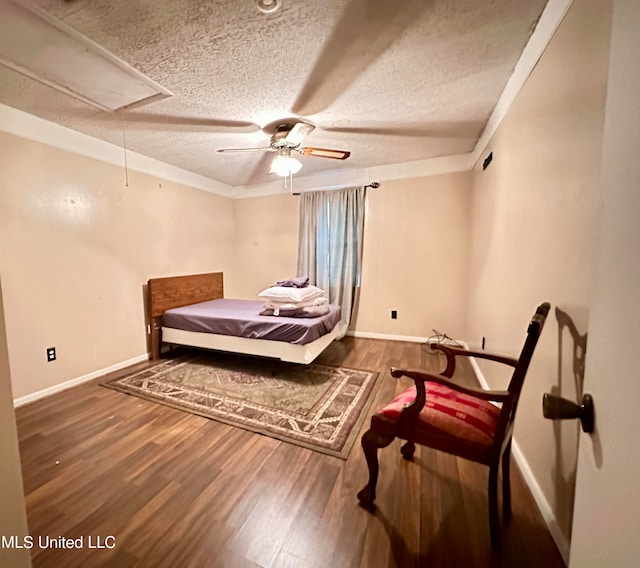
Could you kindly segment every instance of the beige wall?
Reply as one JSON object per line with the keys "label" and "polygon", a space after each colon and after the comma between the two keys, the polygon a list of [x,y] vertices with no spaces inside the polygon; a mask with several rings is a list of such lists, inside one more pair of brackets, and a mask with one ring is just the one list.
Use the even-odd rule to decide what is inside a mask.
{"label": "beige wall", "polygon": [[[356,332],[401,336],[426,337],[432,335],[434,328],[453,337],[465,337],[470,211],[469,205],[471,176],[469,172],[383,182],[380,188],[369,192],[365,222],[362,286],[358,308],[353,326]],[[390,318],[391,310],[398,310],[396,321]]]}
{"label": "beige wall", "polygon": [[[17,537],[19,543],[23,543],[23,538],[28,535],[27,521],[20,459],[10,376],[1,285],[0,286],[0,505],[0,537]],[[15,567],[26,567],[31,566],[29,549],[5,548],[0,546],[0,566]]]}
{"label": "beige wall", "polygon": [[[527,321],[538,303],[546,300],[568,312],[583,333],[587,330],[594,227],[601,156],[609,40],[610,2],[575,2],[486,151],[493,151],[493,161],[487,170],[474,169],[469,307],[469,334],[476,343],[485,335],[488,350],[515,353],[520,349]],[[576,387],[570,366],[565,364],[570,352],[559,353],[558,325],[552,311],[524,389],[516,427],[515,437],[558,522],[563,537],[569,540],[573,502],[578,422],[559,424],[542,418],[541,403],[543,392],[555,391],[575,401]],[[492,387],[504,387],[504,375],[490,375],[490,366],[482,366]],[[565,335],[562,340],[566,347],[571,339]]]}
{"label": "beige wall", "polygon": [[[129,171],[129,187],[125,187],[124,170],[118,167],[0,132],[0,170],[3,176],[0,191],[0,267],[3,273],[6,320],[14,396],[21,397],[147,353],[142,287],[150,277],[223,270],[228,284],[233,287],[233,245],[234,229],[232,200],[139,173]],[[57,361],[46,363],[45,348],[56,346]]]}
{"label": "beige wall", "polygon": [[230,295],[245,299],[258,299],[257,294],[265,288],[280,280],[296,276],[299,215],[299,198],[288,194],[234,200],[233,204],[235,223],[235,237],[234,256],[236,280],[233,290],[229,289]]}
{"label": "beige wall", "polygon": [[[401,336],[427,337],[433,333],[432,327],[459,338],[465,333],[469,224],[469,205],[471,173],[461,173],[385,182],[378,189],[369,191],[365,219],[362,286],[359,306],[351,329],[357,332]],[[236,290],[238,297],[254,298],[261,289],[278,280],[296,275],[299,199],[288,195],[241,199],[234,202],[236,230],[235,253]],[[394,308],[398,313],[398,320],[390,320],[390,313]]]}

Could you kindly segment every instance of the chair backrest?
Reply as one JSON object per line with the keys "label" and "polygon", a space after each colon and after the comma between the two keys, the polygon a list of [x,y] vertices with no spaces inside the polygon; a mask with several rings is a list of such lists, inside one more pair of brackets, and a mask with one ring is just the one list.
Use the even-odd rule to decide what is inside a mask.
{"label": "chair backrest", "polygon": [[504,434],[498,435],[497,440],[501,439],[506,440],[513,426],[513,422],[523,384],[534,352],[546,320],[550,307],[550,303],[546,302],[539,305],[528,326],[526,339],[522,349],[507,390],[513,395],[511,403],[506,407],[503,406],[503,412],[497,428],[498,432]]}

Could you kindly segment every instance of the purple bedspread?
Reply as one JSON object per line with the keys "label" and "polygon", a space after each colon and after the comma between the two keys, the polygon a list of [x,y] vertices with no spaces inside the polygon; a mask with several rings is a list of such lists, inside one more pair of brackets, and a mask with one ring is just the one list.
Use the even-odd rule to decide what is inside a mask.
{"label": "purple bedspread", "polygon": [[163,314],[163,326],[183,330],[279,341],[305,345],[330,332],[340,320],[340,306],[330,305],[329,314],[315,318],[297,318],[274,316],[262,316],[258,314],[263,308],[263,301],[225,299],[219,299],[168,310]]}

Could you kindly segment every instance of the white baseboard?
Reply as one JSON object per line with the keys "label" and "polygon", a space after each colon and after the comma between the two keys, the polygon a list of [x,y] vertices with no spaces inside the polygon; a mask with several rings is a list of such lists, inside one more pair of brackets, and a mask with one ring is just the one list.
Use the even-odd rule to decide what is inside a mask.
{"label": "white baseboard", "polygon": [[64,382],[24,396],[14,399],[14,409],[29,403],[62,391],[88,381],[137,363],[148,360],[148,354],[144,354],[133,358],[90,373]]}
{"label": "white baseboard", "polygon": [[[457,340],[450,339],[440,340],[433,336],[426,337],[397,335],[355,331],[348,331],[346,335],[358,338],[379,339],[383,340],[400,341],[419,343],[430,343],[443,342],[448,344],[456,342]],[[462,341],[458,341],[458,342],[466,346],[466,343]]]}
{"label": "white baseboard", "polygon": [[429,339],[427,337],[405,336],[376,333],[370,332],[352,331],[348,331],[346,335],[351,336],[358,338],[376,339],[396,341],[405,341],[409,342],[424,343]]}
{"label": "white baseboard", "polygon": [[[528,462],[517,441],[514,436],[512,443],[512,454],[529,488],[560,553],[566,565],[568,565],[569,559],[570,545],[559,527],[556,517],[537,480]],[[475,359],[471,356],[470,361],[472,366],[482,388],[487,389],[491,389]]]}
{"label": "white baseboard", "polygon": [[512,454],[538,506],[565,564],[568,566],[569,560],[570,545],[559,527],[556,517],[547,500],[521,449],[518,444],[517,440],[513,439],[512,444]]}

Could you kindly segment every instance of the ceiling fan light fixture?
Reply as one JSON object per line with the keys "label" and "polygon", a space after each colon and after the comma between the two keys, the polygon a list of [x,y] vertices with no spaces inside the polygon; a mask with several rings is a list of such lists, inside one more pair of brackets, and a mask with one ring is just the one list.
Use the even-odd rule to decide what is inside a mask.
{"label": "ceiling fan light fixture", "polygon": [[297,159],[287,155],[278,154],[280,155],[275,156],[271,164],[270,173],[274,173],[279,176],[284,177],[298,173],[302,167],[302,163]]}

